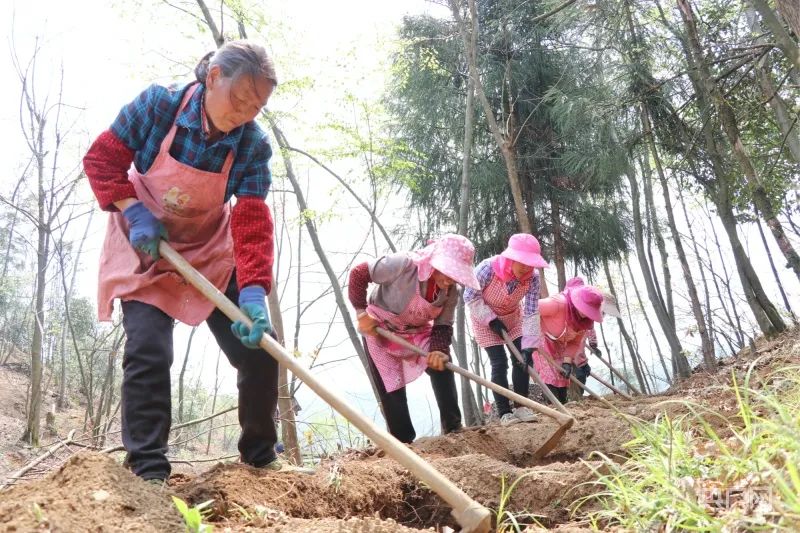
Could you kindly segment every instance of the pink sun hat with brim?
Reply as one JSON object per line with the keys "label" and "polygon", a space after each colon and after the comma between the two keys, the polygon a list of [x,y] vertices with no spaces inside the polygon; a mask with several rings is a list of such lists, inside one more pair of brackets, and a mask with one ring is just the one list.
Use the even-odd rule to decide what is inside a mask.
{"label": "pink sun hat with brim", "polygon": [[604,299],[602,292],[594,286],[583,285],[578,287],[573,288],[570,292],[570,298],[574,307],[584,316],[596,322],[602,322],[603,318],[602,310]]}
{"label": "pink sun hat with brim", "polygon": [[461,235],[455,234],[446,234],[438,239],[431,241],[429,245],[422,249],[411,253],[412,260],[418,268],[418,277],[421,282],[430,278],[435,269],[462,285],[479,291],[481,288],[473,269],[475,250],[474,246],[469,239]]}
{"label": "pink sun hat with brim", "polygon": [[513,260],[528,266],[538,268],[544,268],[549,266],[548,262],[541,256],[541,248],[538,240],[532,235],[524,233],[519,233],[511,236],[508,242],[508,246],[500,255],[503,257]]}

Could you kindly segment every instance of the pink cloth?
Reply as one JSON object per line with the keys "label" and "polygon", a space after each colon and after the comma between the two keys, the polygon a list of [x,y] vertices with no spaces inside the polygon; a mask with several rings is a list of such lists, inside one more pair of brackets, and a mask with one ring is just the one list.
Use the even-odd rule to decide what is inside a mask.
{"label": "pink cloth", "polygon": [[436,240],[432,241],[423,249],[410,253],[411,258],[418,270],[419,281],[427,281],[436,269],[463,286],[470,287],[476,290],[480,290],[480,285],[473,271],[474,246],[466,237],[455,234],[447,234]]}
{"label": "pink cloth", "polygon": [[[497,276],[493,276],[491,281],[481,292],[483,301],[493,311],[506,327],[512,340],[521,337],[523,333],[520,302],[527,292],[532,281],[532,277],[519,282],[511,294],[508,294],[505,281]],[[470,313],[470,316],[474,337],[478,345],[483,348],[505,344],[504,340],[496,334],[474,314]]]}
{"label": "pink cloth", "polygon": [[[220,173],[198,170],[176,160],[168,153],[178,127],[174,124],[163,141],[156,159],[146,174],[142,175],[133,166],[129,172],[129,179],[133,183],[138,199],[166,226],[170,245],[222,292],[230,281],[234,266],[233,243],[230,232],[230,207],[224,200],[229,171],[233,162],[233,151],[228,154]],[[154,263],[149,256],[135,250],[129,242],[127,222],[121,213],[113,212],[110,216],[100,262],[98,296],[98,314],[101,321],[111,321],[114,299],[134,300],[156,306],[174,319],[193,326],[202,323],[212,312],[214,305],[192,286],[163,258]],[[181,105],[182,110],[198,85],[194,85],[186,94]]]}
{"label": "pink cloth", "polygon": [[[501,255],[495,257],[494,261],[492,263],[492,270],[496,277],[499,277],[503,282],[507,282],[516,279],[513,269],[514,260],[508,258]],[[522,281],[531,279],[534,275],[534,271],[532,269],[524,278],[519,279]]]}
{"label": "pink cloth", "polygon": [[562,377],[558,371],[562,362],[568,360],[577,364],[578,356],[583,353],[586,330],[575,330],[570,328],[567,319],[567,301],[563,292],[550,297],[539,300],[539,309],[541,324],[542,341],[539,348],[553,359],[558,369],[554,369],[542,356],[534,355],[534,363],[544,382],[557,387],[565,387],[569,385],[569,380]]}
{"label": "pink cloth", "polygon": [[565,290],[563,294],[566,301],[566,319],[570,329],[578,331],[589,330],[593,327],[594,322],[591,318],[584,316],[580,316],[576,311],[573,299],[573,295],[578,295],[571,290]]}
{"label": "pink cloth", "polygon": [[[369,335],[365,337],[370,355],[379,373],[387,392],[398,390],[419,377],[426,370],[427,362],[425,358],[406,348],[391,342],[381,337]],[[367,308],[368,313],[383,322],[384,327],[427,352],[429,348],[433,321],[442,311],[442,307],[436,307],[421,296],[418,283],[415,296],[411,299],[406,307],[399,315],[370,304]]]}

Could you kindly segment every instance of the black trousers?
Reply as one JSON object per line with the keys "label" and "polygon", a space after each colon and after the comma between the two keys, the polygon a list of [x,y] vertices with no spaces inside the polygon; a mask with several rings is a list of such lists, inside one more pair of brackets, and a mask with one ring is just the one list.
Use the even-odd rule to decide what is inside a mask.
{"label": "black trousers", "polygon": [[[122,441],[127,453],[127,464],[135,474],[145,479],[166,479],[172,470],[166,456],[171,417],[171,400],[170,367],[173,361],[173,319],[155,306],[136,301],[124,301],[122,305],[124,329],[127,337],[124,351],[122,393]],[[242,462],[258,467],[263,466],[275,459],[274,445],[277,439],[273,415],[277,407],[278,363],[263,350],[252,350],[245,347],[231,332],[231,321],[216,308],[206,321],[219,346],[237,371],[237,385],[239,393],[239,421],[242,430],[238,444]],[[234,273],[225,295],[234,302],[238,302],[238,290]]]}
{"label": "black trousers", "polygon": [[[508,370],[508,357],[512,362],[512,377],[513,391],[527,398],[529,393],[529,375],[525,366],[520,363],[513,354],[506,354],[506,345],[498,345],[485,348],[490,360],[491,368],[491,381],[496,384],[509,389],[507,376]],[[499,417],[511,412],[511,408],[509,400],[505,397],[493,391],[495,402]],[[521,352],[521,336],[513,341],[517,349]],[[526,363],[532,366],[532,358],[528,357]]]}
{"label": "black trousers", "polygon": [[548,384],[547,385],[548,388],[559,401],[559,402],[563,404],[567,403],[568,397],[568,387],[558,387]]}
{"label": "black trousers", "polygon": [[[401,442],[410,443],[414,441],[416,434],[411,420],[405,387],[396,390],[391,392],[387,392],[379,373],[372,360],[366,340],[363,342],[372,375],[376,385],[386,421],[388,431]],[[458,401],[458,395],[454,373],[448,370],[436,371],[429,368],[425,371],[430,377],[434,394],[440,414],[440,420],[442,433],[446,434],[462,428],[462,419]]]}

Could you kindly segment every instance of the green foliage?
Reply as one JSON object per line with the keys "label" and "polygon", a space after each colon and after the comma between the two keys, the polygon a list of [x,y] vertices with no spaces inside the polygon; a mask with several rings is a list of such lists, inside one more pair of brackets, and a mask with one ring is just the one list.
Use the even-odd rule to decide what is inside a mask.
{"label": "green foliage", "polygon": [[501,493],[498,507],[495,511],[496,531],[499,533],[521,533],[527,530],[527,525],[535,525],[543,528],[541,523],[536,520],[536,515],[529,513],[515,513],[508,509],[511,497],[518,484],[524,479],[533,475],[533,471],[516,478],[512,484],[508,486],[505,474],[501,478]]}
{"label": "green foliage", "polygon": [[689,405],[692,414],[674,419],[663,417],[652,423],[639,423],[632,426],[634,439],[625,445],[629,457],[622,462],[600,454],[604,467],[597,469],[599,492],[579,502],[578,507],[590,501],[599,503],[603,509],[590,514],[596,526],[616,524],[630,530],[701,531],[797,531],[800,525],[800,420],[797,415],[800,404],[800,367],[784,368],[764,380],[772,389],[757,389],[750,386],[752,367],[741,386],[735,379],[732,389],[738,405],[738,417],[729,420],[720,414]]}
{"label": "green foliage", "polygon": [[[610,89],[587,68],[579,54],[555,50],[546,44],[566,37],[559,19],[537,24],[534,19],[546,9],[541,3],[485,0],[478,3],[480,21],[479,56],[482,84],[500,123],[515,124],[515,149],[523,194],[535,232],[547,250],[554,250],[552,209],[558,209],[562,250],[568,259],[591,271],[602,257],[616,257],[627,249],[626,208],[622,203],[615,208],[619,216],[609,217],[607,206],[619,189],[626,163],[625,154],[615,141],[616,109]],[[408,150],[398,155],[407,159],[406,173],[395,178],[407,191],[411,208],[421,212],[421,238],[455,227],[459,213],[467,73],[462,43],[453,22],[422,16],[405,18],[401,30],[402,45],[395,56],[392,88],[387,97],[387,108],[395,117],[395,131]],[[476,100],[472,156],[469,235],[481,258],[501,250],[518,227],[504,162],[495,141],[488,130],[482,108]],[[594,215],[602,217],[595,224],[583,222]],[[583,229],[594,226],[593,233]]]}
{"label": "green foliage", "polygon": [[213,526],[203,523],[203,520],[207,519],[211,513],[210,505],[214,502],[210,500],[189,508],[186,502],[176,496],[172,496],[173,503],[183,517],[186,524],[186,531],[192,533],[211,533],[213,530]]}

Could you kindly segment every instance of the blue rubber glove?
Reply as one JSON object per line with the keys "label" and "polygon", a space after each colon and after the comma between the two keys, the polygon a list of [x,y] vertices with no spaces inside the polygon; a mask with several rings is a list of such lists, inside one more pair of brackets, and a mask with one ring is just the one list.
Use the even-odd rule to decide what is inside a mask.
{"label": "blue rubber glove", "polygon": [[164,226],[142,202],[136,202],[123,211],[123,215],[129,223],[129,240],[135,248],[151,256],[153,260],[157,261],[160,257],[158,245],[161,238],[168,239],[167,233]]}
{"label": "blue rubber glove", "polygon": [[266,294],[263,287],[256,285],[252,285],[241,289],[239,296],[239,308],[253,321],[253,326],[251,329],[241,321],[236,321],[230,326],[233,333],[242,343],[245,346],[252,349],[256,349],[260,348],[259,344],[264,333],[271,334],[272,328],[265,303]]}

